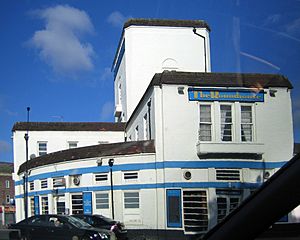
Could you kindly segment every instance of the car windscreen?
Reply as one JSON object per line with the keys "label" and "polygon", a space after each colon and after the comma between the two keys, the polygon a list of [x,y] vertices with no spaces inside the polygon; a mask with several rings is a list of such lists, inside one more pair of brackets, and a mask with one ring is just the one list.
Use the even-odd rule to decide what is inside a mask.
{"label": "car windscreen", "polygon": [[80,219],[70,216],[68,218],[67,216],[67,221],[71,224],[76,226],[77,227],[81,228],[82,227],[88,228],[92,227],[91,225],[87,223]]}

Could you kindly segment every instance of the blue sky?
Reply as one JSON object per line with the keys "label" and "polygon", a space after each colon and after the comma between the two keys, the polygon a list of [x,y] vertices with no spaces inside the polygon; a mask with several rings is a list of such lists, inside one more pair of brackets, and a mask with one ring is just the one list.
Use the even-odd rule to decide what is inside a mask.
{"label": "blue sky", "polygon": [[292,95],[294,120],[295,141],[300,143],[300,4],[299,0],[264,1],[254,0],[188,0],[153,0],[149,1],[133,0],[109,0],[37,1],[1,0],[0,5],[0,119],[0,161],[13,161],[11,130],[14,123],[18,121],[26,121],[26,107],[31,106],[30,121],[113,121],[113,79],[110,70],[124,21],[129,18],[199,19],[207,21],[211,28],[211,63],[213,72],[253,72],[282,74],[289,78],[294,87]]}

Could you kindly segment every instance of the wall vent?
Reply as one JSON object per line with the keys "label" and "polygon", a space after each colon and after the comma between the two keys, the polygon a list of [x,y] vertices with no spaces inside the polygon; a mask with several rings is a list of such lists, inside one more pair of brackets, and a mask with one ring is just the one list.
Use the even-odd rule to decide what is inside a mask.
{"label": "wall vent", "polygon": [[217,180],[230,181],[239,181],[240,179],[240,172],[239,170],[221,169],[216,169],[216,178]]}

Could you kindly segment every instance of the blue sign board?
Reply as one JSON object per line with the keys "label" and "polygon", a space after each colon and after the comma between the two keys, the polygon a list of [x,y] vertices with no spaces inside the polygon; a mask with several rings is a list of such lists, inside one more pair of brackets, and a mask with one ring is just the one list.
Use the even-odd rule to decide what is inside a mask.
{"label": "blue sign board", "polygon": [[39,207],[39,196],[34,196],[34,213],[35,215],[39,215],[40,214]]}
{"label": "blue sign board", "polygon": [[248,102],[264,102],[264,92],[262,91],[241,90],[223,89],[205,89],[189,88],[188,91],[189,100],[192,101],[227,101]]}
{"label": "blue sign board", "polygon": [[92,192],[84,192],[83,195],[83,208],[84,214],[92,214]]}

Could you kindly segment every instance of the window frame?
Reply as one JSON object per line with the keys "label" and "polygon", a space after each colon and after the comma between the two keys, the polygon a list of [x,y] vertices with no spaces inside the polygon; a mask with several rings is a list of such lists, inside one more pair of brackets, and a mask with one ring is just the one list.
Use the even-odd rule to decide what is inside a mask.
{"label": "window frame", "polygon": [[[198,107],[199,115],[199,125],[198,134],[198,138],[200,142],[212,142],[214,140],[213,135],[214,124],[213,113],[214,105],[210,103],[204,103],[200,102]],[[201,106],[209,106],[210,108],[210,122],[203,121],[202,123],[201,119]],[[209,125],[210,127],[210,140],[202,140],[201,137],[200,133],[201,131],[201,125]],[[205,137],[207,137],[206,135]]]}
{"label": "window frame", "polygon": [[[106,210],[110,209],[110,193],[108,192],[96,192],[94,193],[95,205],[95,209],[98,210],[104,210],[104,209]],[[99,194],[103,195],[107,195],[107,198],[103,197],[101,198],[97,198],[97,195],[101,195]],[[107,201],[103,202],[98,202],[97,204],[97,200],[105,200],[104,199]],[[100,205],[104,205],[106,207],[100,207]]]}
{"label": "window frame", "polygon": [[[254,111],[254,104],[252,104],[240,103],[239,111],[240,117],[240,137],[239,141],[243,142],[244,143],[248,143],[255,142],[255,123],[254,118],[255,120]],[[250,107],[251,109],[251,123],[243,123],[242,120],[242,107]],[[251,129],[252,139],[249,141],[243,141],[242,128],[243,125],[251,125]]]}
{"label": "window frame", "polygon": [[[48,142],[46,141],[38,141],[37,144],[38,156],[42,156],[48,154]],[[43,149],[41,150],[40,146],[43,144],[45,144],[45,150]]]}
{"label": "window frame", "polygon": [[[234,103],[226,102],[220,102],[219,105],[220,121],[219,125],[220,129],[220,141],[223,143],[230,142],[228,143],[236,142],[235,135],[235,129],[236,123],[235,125],[236,120],[235,111]],[[231,117],[231,121],[230,123],[226,123],[226,115],[225,117],[225,121],[223,124],[222,119],[222,106],[230,106]],[[231,126],[231,140],[223,140],[224,135],[222,132],[222,124]],[[226,131],[224,127],[224,132]],[[226,134],[225,136],[227,136]]]}
{"label": "window frame", "polygon": [[[126,210],[137,210],[141,209],[140,192],[141,191],[124,191],[123,193],[123,197],[124,203],[123,208]],[[126,198],[126,194],[130,194],[133,193],[137,193],[138,195],[138,197],[129,197],[128,195]],[[127,202],[126,204],[126,200],[132,199],[136,199],[137,198],[138,200],[138,202],[134,202],[128,201]],[[128,207],[129,205],[133,206],[134,204],[138,204],[138,207]]]}
{"label": "window frame", "polygon": [[5,185],[6,189],[9,189],[10,187],[10,181],[9,180],[5,180]]}

